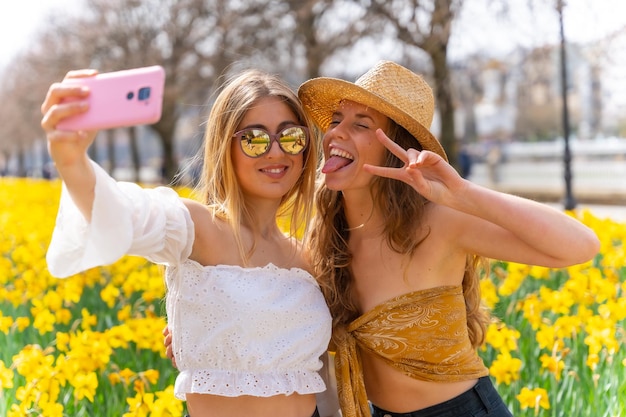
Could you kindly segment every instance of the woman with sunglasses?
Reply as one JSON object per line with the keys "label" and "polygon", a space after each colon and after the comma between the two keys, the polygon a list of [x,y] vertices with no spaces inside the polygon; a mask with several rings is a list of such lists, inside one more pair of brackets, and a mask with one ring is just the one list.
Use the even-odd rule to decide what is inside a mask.
{"label": "woman with sunglasses", "polygon": [[324,133],[324,177],[316,195],[316,215],[310,231],[311,256],[333,317],[333,330],[337,383],[343,417],[462,417],[479,416],[508,417],[512,415],[494,388],[476,348],[483,343],[486,318],[480,306],[480,285],[476,270],[478,260],[486,258],[559,268],[591,260],[599,250],[599,242],[594,232],[575,219],[546,205],[487,189],[462,178],[448,162],[445,151],[429,130],[434,111],[434,99],[430,87],[420,76],[393,62],[382,61],[354,83],[325,77],[306,81],[298,91],[305,110]]}
{"label": "woman with sunglasses", "polygon": [[[67,83],[52,84],[42,106],[42,127],[47,133],[49,152],[64,184],[57,221],[47,256],[50,272],[57,277],[66,277],[92,267],[112,263],[126,254],[138,255],[166,266],[166,306],[173,353],[179,373],[175,386],[176,397],[186,401],[190,417],[319,417],[315,396],[327,389],[321,374],[330,336],[331,320],[325,301],[295,234],[304,230],[311,211],[318,155],[318,144],[310,139],[306,120],[298,99],[289,86],[277,77],[250,69],[231,79],[221,90],[208,117],[204,142],[203,172],[198,189],[201,201],[180,198],[171,187],[143,188],[135,184],[115,181],[86,155],[97,132],[63,131],[55,128],[60,121],[87,110],[85,99],[89,92]],[[285,234],[279,229],[277,218],[290,215],[291,233]],[[67,77],[94,76],[92,69],[68,72]],[[333,414],[331,408],[321,416]]]}

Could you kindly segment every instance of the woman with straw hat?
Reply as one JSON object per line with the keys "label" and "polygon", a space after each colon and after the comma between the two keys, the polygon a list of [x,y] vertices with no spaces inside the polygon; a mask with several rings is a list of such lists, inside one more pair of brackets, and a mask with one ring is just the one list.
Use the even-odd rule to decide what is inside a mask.
{"label": "woman with straw hat", "polygon": [[332,78],[318,78],[305,82],[298,91],[306,111],[322,131],[325,163],[321,171],[325,176],[317,191],[317,211],[308,240],[311,255],[333,317],[333,340],[336,350],[336,372],[343,416],[507,416],[511,414],[489,380],[488,371],[475,349],[484,341],[486,315],[481,308],[477,267],[480,260],[487,258],[551,267],[562,267],[588,261],[599,251],[599,242],[594,232],[573,218],[546,205],[484,188],[463,179],[448,162],[444,149],[429,130],[435,108],[431,89],[421,77],[396,63],[382,61],[354,83]]}

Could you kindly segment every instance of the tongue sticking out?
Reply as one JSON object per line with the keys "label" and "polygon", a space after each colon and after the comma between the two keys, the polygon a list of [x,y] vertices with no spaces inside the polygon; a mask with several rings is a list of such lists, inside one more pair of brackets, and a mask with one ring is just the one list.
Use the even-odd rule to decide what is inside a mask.
{"label": "tongue sticking out", "polygon": [[322,169],[322,173],[327,173],[334,172],[347,165],[353,161],[349,159],[338,156],[332,156],[327,159]]}

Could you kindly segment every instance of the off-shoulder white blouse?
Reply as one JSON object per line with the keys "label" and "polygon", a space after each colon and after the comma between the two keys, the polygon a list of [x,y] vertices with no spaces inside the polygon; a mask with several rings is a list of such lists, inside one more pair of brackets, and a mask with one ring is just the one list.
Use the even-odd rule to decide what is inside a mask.
{"label": "off-shoulder white blouse", "polygon": [[53,276],[66,277],[96,266],[111,264],[126,254],[141,256],[166,267],[166,307],[169,327],[173,335],[172,347],[179,371],[175,386],[176,397],[185,400],[185,393],[207,393],[226,396],[254,395],[261,396],[318,393],[325,390],[325,384],[319,374],[322,364],[319,358],[326,352],[331,332],[331,318],[318,284],[306,270],[280,268],[271,264],[257,268],[246,268],[230,265],[203,266],[189,258],[194,240],[194,225],[187,209],[175,191],[166,187],[144,189],[133,183],[117,182],[93,162],[96,174],[95,196],[91,223],[86,222],[64,186],[54,231],[47,255],[48,268]]}

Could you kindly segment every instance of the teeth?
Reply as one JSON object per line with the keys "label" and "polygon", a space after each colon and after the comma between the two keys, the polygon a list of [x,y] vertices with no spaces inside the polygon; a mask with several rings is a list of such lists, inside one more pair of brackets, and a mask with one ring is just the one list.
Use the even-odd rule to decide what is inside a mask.
{"label": "teeth", "polygon": [[337,148],[332,148],[330,151],[330,156],[337,156],[348,159],[352,160],[354,159],[352,155],[347,152]]}
{"label": "teeth", "polygon": [[275,174],[281,173],[284,169],[280,168],[275,168],[271,169],[265,169],[262,171],[270,173]]}

